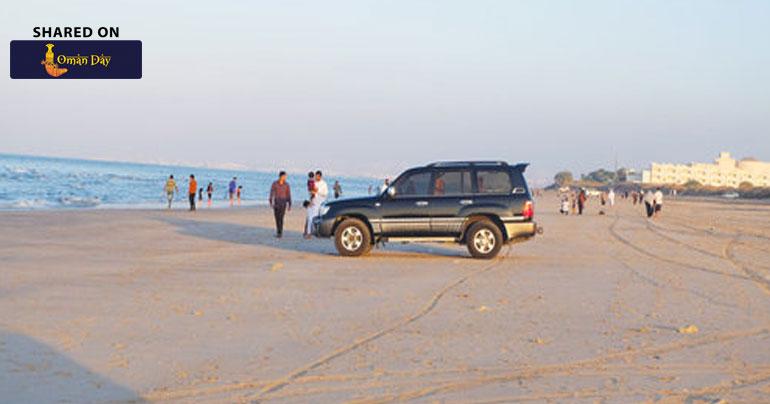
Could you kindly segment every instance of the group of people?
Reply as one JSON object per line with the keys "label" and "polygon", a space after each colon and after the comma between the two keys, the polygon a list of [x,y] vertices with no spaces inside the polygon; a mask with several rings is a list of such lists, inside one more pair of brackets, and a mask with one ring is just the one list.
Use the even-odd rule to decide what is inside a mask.
{"label": "group of people", "polygon": [[[303,236],[306,238],[312,238],[312,226],[313,218],[319,215],[321,206],[328,198],[329,189],[321,171],[308,172],[308,178],[306,183],[307,195],[308,199],[304,200],[303,207],[306,208],[306,219],[303,230]],[[290,211],[292,203],[291,188],[287,181],[287,173],[281,170],[277,180],[272,183],[269,198],[269,205],[273,209],[276,228],[276,232],[275,236],[280,239],[283,235],[284,223],[284,218],[287,211]],[[341,186],[337,180],[333,188],[335,198],[339,198],[343,192]]]}
{"label": "group of people", "polygon": [[[323,177],[323,173],[319,170],[308,173],[307,186],[307,198],[302,204],[307,210],[307,214],[303,232],[305,238],[312,238],[312,219],[320,213],[321,206],[328,198],[329,188]],[[280,171],[277,180],[272,183],[269,196],[269,204],[274,212],[276,227],[276,237],[281,238],[283,234],[285,212],[290,210],[292,205],[291,188],[287,181],[287,175],[286,171]],[[196,211],[196,197],[198,202],[203,203],[204,188],[198,188],[198,182],[192,173],[188,181],[189,210]],[[237,183],[237,177],[233,177],[229,183],[227,195],[231,206],[240,205],[243,187]],[[170,175],[165,184],[164,189],[167,200],[167,208],[171,209],[174,198],[179,191],[174,175]],[[214,184],[210,181],[205,189],[208,206],[211,206],[214,192]],[[342,186],[336,180],[332,189],[335,200],[342,196]]]}
{"label": "group of people", "polygon": [[[653,193],[652,190],[627,192],[621,193],[621,199],[628,199],[630,195],[634,205],[644,202],[645,208],[645,213],[648,218],[657,217],[662,209],[663,201],[663,191],[658,186]],[[588,193],[583,187],[576,191],[560,192],[560,207],[559,212],[563,215],[575,214],[582,215],[588,200]],[[600,208],[599,214],[604,214],[604,206],[614,207],[616,196],[614,189],[610,188],[608,191],[599,193],[599,198],[602,208]]]}
{"label": "group of people", "polygon": [[[203,203],[204,188],[198,188],[198,183],[194,174],[190,174],[188,182],[188,190],[189,210],[193,211],[197,209],[196,196],[198,202]],[[237,177],[233,177],[228,186],[228,195],[231,207],[236,203],[240,206],[243,187],[237,184]],[[174,175],[170,175],[164,186],[164,190],[167,200],[167,208],[171,209],[174,198],[179,191]],[[214,185],[210,181],[205,189],[207,197],[207,205],[211,207],[214,191]]]}
{"label": "group of people", "polygon": [[645,205],[645,209],[646,215],[649,218],[657,217],[662,209],[663,203],[663,193],[660,187],[657,187],[654,193],[648,189],[644,194],[642,198]]}
{"label": "group of people", "polygon": [[[573,191],[561,194],[560,213],[566,215],[573,214],[582,215],[588,200],[588,196],[587,192],[584,188],[580,188],[577,192]],[[612,204],[614,204],[614,194],[613,192],[612,200]]]}

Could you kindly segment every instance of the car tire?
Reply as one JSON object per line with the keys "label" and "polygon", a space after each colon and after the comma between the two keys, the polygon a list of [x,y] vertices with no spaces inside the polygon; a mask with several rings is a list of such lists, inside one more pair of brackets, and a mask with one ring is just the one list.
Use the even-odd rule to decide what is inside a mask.
{"label": "car tire", "polygon": [[360,256],[369,252],[372,246],[371,241],[371,234],[367,225],[359,219],[350,218],[342,221],[337,227],[334,234],[335,246],[340,255],[345,256]]}
{"label": "car tire", "polygon": [[503,245],[503,236],[498,226],[491,222],[486,220],[482,220],[474,223],[470,226],[466,234],[466,241],[467,247],[470,253],[474,258],[485,259],[491,259],[497,256]]}

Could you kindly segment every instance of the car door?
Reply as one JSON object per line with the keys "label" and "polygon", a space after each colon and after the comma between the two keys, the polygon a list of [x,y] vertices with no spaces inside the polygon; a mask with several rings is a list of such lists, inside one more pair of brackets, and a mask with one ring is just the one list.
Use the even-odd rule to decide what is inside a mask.
{"label": "car door", "polygon": [[431,234],[438,236],[459,236],[465,215],[463,211],[474,203],[473,198],[471,172],[469,168],[456,168],[452,169],[434,169],[431,205]]}
{"label": "car door", "polygon": [[381,234],[385,236],[397,236],[401,237],[422,236],[430,234],[430,217],[429,212],[431,208],[430,194],[432,185],[431,180],[432,174],[431,170],[423,169],[408,172],[399,177],[392,186],[395,192],[391,197],[386,191],[381,200],[378,209],[380,217],[371,224],[379,226]]}

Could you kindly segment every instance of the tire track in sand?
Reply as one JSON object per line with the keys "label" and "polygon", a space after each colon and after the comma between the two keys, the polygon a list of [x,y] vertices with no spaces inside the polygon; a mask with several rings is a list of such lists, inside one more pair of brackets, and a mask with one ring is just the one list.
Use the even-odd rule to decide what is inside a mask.
{"label": "tire track in sand", "polygon": [[498,266],[512,252],[509,245],[505,254],[494,259],[492,263],[462,276],[451,282],[438,291],[415,313],[399,321],[379,330],[375,331],[355,340],[349,344],[326,354],[313,361],[302,366],[264,387],[256,394],[246,397],[247,400],[258,402],[267,395],[283,388],[290,384],[296,379],[321,366],[335,359],[351,352],[362,346],[389,334],[398,329],[415,322],[432,312],[442,298],[450,291],[475,276],[488,271]]}
{"label": "tire track in sand", "polygon": [[733,250],[741,235],[739,234],[731,240],[725,247],[723,251],[724,257],[737,269],[741,271],[759,287],[764,292],[770,296],[770,281],[761,274],[753,270],[746,265],[738,261]]}
{"label": "tire track in sand", "polygon": [[643,356],[653,356],[716,343],[720,343],[741,338],[751,337],[769,333],[770,329],[766,326],[756,328],[706,335],[699,337],[683,337],[673,342],[650,347],[612,352],[592,358],[557,364],[534,367],[501,375],[465,379],[461,381],[427,387],[402,393],[370,398],[365,398],[351,401],[351,403],[364,404],[399,402],[424,398],[436,394],[465,390],[491,384],[513,382],[523,378],[531,378],[561,372],[576,372],[582,369],[601,367],[609,361],[618,360],[628,360]]}
{"label": "tire track in sand", "polygon": [[744,275],[734,274],[723,272],[673,260],[656,254],[648,250],[643,248],[620,235],[615,228],[621,217],[617,216],[609,229],[612,236],[617,240],[628,247],[644,255],[657,260],[681,267],[690,269],[714,275],[718,275],[737,279],[750,281],[751,279]]}
{"label": "tire track in sand", "polygon": [[[753,282],[766,293],[770,295],[770,281],[757,271],[753,270],[743,263],[738,260],[734,252],[734,248],[744,234],[740,232],[734,233],[731,239],[724,246],[721,254],[716,254],[696,247],[667,235],[655,228],[659,227],[648,222],[647,226],[651,231],[668,240],[692,250],[699,252],[706,255],[724,260],[728,262],[734,267],[746,275],[747,278]],[[701,229],[701,232],[711,235],[711,233],[704,229]],[[742,244],[748,247],[763,250],[747,244]],[[751,234],[750,237],[758,237],[754,234]],[[721,233],[726,235],[729,233]]]}

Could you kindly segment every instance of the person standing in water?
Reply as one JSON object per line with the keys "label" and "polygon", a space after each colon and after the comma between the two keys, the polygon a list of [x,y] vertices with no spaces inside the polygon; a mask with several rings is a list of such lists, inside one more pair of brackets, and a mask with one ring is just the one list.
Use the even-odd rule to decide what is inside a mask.
{"label": "person standing in water", "polygon": [[384,193],[390,185],[390,179],[386,177],[382,185],[380,186],[379,191],[380,194]]}
{"label": "person standing in water", "polygon": [[212,197],[214,190],[213,183],[211,182],[209,182],[206,190],[208,199],[207,198],[207,203],[210,208],[212,204]]}
{"label": "person standing in water", "polygon": [[240,206],[241,204],[241,198],[242,190],[242,186],[239,185],[237,188],[236,193],[237,201],[237,205]]}
{"label": "person standing in water", "polygon": [[171,209],[173,199],[176,192],[178,192],[178,188],[173,175],[170,175],[164,187],[167,199],[167,209]]}
{"label": "person standing in water", "polygon": [[189,187],[188,191],[190,207],[190,211],[196,211],[196,202],[197,182],[193,174],[191,174],[189,178]]}
{"label": "person standing in water", "polygon": [[281,238],[282,236],[284,223],[284,217],[287,210],[291,211],[291,193],[290,186],[286,181],[287,175],[285,171],[280,171],[279,174],[278,180],[274,181],[271,187],[269,199],[269,205],[273,208],[276,226],[276,237]]}
{"label": "person standing in water", "polygon": [[230,202],[230,206],[233,206],[234,202],[234,198],[237,187],[237,177],[233,177],[228,186],[228,193]]}
{"label": "person standing in water", "polygon": [[334,194],[334,198],[338,200],[342,193],[342,189],[340,184],[339,181],[335,181],[333,188]]}

